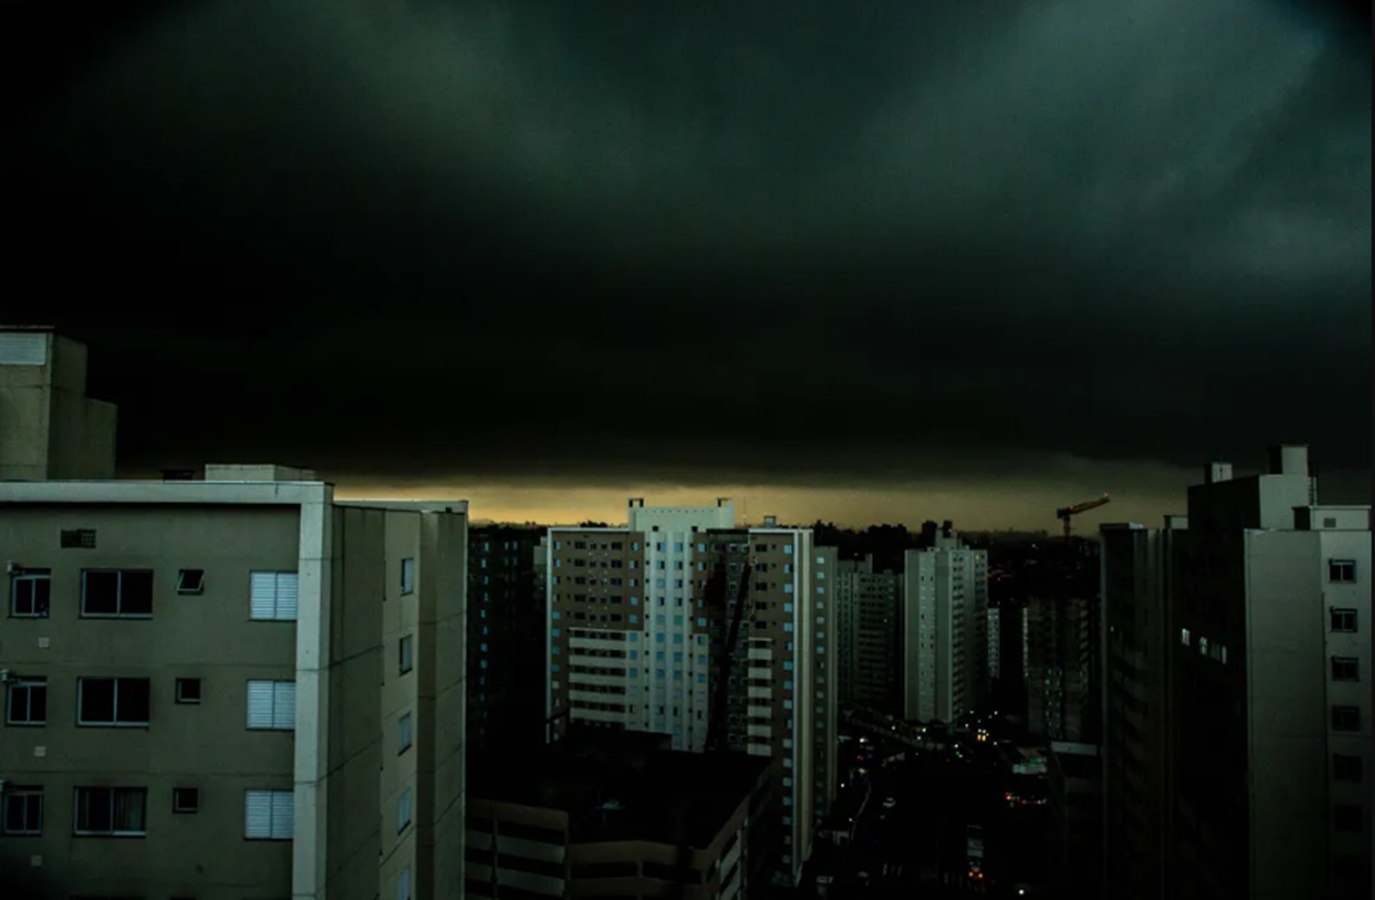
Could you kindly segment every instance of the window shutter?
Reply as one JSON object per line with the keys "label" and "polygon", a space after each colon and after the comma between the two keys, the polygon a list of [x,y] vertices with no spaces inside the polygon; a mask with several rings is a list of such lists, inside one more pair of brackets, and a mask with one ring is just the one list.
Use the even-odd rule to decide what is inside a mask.
{"label": "window shutter", "polygon": [[277,573],[265,572],[252,572],[251,576],[250,605],[250,617],[254,620],[270,620],[275,618],[277,587]]}
{"label": "window shutter", "polygon": [[295,621],[298,617],[299,579],[298,573],[278,573],[276,580],[276,599],[275,618],[279,620],[286,620]]}
{"label": "window shutter", "polygon": [[271,838],[280,839],[288,840],[294,838],[294,791],[274,791],[271,795]]}
{"label": "window shutter", "polygon": [[247,686],[247,727],[251,729],[269,729],[273,727],[274,721],[274,684],[270,681],[248,681]]}
{"label": "window shutter", "polygon": [[272,712],[272,727],[276,729],[294,730],[296,710],[296,683],[283,681],[274,683],[274,700]]}
{"label": "window shutter", "polygon": [[266,791],[251,791],[245,791],[245,838],[254,839],[267,839],[272,837],[272,792]]}

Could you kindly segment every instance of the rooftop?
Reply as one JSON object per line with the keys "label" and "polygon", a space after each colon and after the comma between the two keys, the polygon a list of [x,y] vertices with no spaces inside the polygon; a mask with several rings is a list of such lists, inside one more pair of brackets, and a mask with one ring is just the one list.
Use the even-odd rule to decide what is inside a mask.
{"label": "rooftop", "polygon": [[469,798],[566,811],[570,820],[570,842],[583,843],[637,839],[676,844],[684,840],[696,850],[707,847],[766,774],[770,760],[741,754],[703,754],[666,750],[667,736],[632,732],[616,733],[599,732],[582,740],[574,733],[561,745],[497,754],[475,754],[469,765]]}

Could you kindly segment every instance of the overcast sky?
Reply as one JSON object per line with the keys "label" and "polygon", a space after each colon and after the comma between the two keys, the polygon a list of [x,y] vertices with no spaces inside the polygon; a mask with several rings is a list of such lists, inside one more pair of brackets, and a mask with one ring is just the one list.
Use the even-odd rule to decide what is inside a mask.
{"label": "overcast sky", "polygon": [[457,491],[495,517],[610,515],[631,495],[746,494],[761,515],[1054,526],[1052,507],[1113,491],[1113,517],[1152,518],[1182,506],[1185,488],[1210,457],[1257,468],[1268,443],[1308,440],[1331,499],[1368,499],[1371,446],[1371,64],[1368,24],[1274,0],[640,3],[381,0],[230,0],[184,4],[118,40],[66,90],[30,107],[1,156],[8,217],[22,233],[0,250],[22,290],[6,290],[3,318],[56,323],[92,343],[92,393],[121,402],[125,469],[232,459],[301,461],[356,492]]}

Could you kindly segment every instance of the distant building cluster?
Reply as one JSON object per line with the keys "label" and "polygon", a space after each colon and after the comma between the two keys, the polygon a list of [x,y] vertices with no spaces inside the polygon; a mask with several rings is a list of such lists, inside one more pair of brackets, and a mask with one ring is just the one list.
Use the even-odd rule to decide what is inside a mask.
{"label": "distant building cluster", "polygon": [[[1370,896],[1370,507],[1320,505],[1304,446],[1276,447],[1267,473],[1243,478],[1216,462],[1160,528],[1105,524],[1095,538],[1072,537],[1068,518],[1102,506],[1108,497],[1061,509],[1065,535],[960,535],[949,522],[854,531],[739,522],[729,497],[703,507],[654,507],[630,498],[624,525],[472,525],[466,500],[351,501],[310,470],[276,465],[212,464],[147,481],[115,478],[116,408],[86,397],[86,348],[48,328],[0,327],[0,561],[5,567],[7,612],[0,620],[0,899],[401,900],[614,897],[757,900],[809,892],[861,900],[872,881],[915,877],[970,893],[1135,900]],[[947,831],[921,838],[955,859],[953,869],[927,870],[865,836],[907,807],[896,771],[945,759],[962,768],[981,750],[1007,781],[1001,805],[1038,814],[1040,881],[1013,879],[1013,842],[974,811],[930,807]],[[851,881],[810,874],[820,848],[857,848]]]}

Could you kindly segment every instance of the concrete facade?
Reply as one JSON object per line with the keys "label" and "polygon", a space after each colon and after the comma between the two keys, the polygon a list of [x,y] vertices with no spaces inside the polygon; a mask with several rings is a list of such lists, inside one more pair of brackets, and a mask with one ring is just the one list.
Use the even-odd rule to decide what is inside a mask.
{"label": "concrete facade", "polygon": [[540,753],[474,760],[475,786],[468,810],[466,898],[605,896],[710,900],[743,900],[767,895],[771,858],[757,839],[771,817],[768,760],[743,754],[704,755],[662,749],[638,753],[618,752],[624,742],[601,733],[594,749],[555,745]]}
{"label": "concrete facade", "polygon": [[1102,716],[1104,895],[1130,900],[1167,900],[1168,796],[1172,768],[1167,741],[1170,690],[1168,686],[1169,656],[1175,646],[1169,599],[1175,539],[1188,525],[1184,516],[1167,516],[1162,529],[1150,529],[1134,524],[1106,524],[1101,527],[1102,652],[1103,665]]}
{"label": "concrete facade", "polygon": [[468,677],[473,690],[469,698],[467,738],[470,748],[538,745],[544,743],[543,660],[545,614],[542,572],[537,574],[534,557],[545,529],[532,527],[484,525],[470,529],[468,585],[472,609],[468,622]]}
{"label": "concrete facade", "polygon": [[[1269,472],[1239,479],[1225,462],[1209,465],[1204,482],[1188,489],[1188,519],[1168,522],[1165,536],[1114,535],[1105,540],[1105,643],[1110,675],[1104,702],[1110,728],[1105,749],[1106,806],[1118,797],[1147,827],[1132,840],[1133,824],[1109,817],[1105,827],[1107,888],[1114,893],[1159,852],[1158,874],[1130,895],[1208,900],[1319,896],[1343,899],[1370,896],[1370,508],[1319,506],[1304,446],[1274,448]],[[1127,770],[1141,773],[1147,782],[1129,790]],[[1154,789],[1163,792],[1163,809],[1146,802]],[[1121,631],[1145,620],[1151,624],[1133,637]],[[1163,595],[1164,621],[1150,615]],[[1164,649],[1151,645],[1164,627]],[[1127,671],[1139,659],[1143,673]]]}
{"label": "concrete facade", "polygon": [[954,722],[975,709],[986,682],[988,579],[987,551],[964,547],[955,533],[947,527],[934,538],[935,546],[905,553],[902,624],[902,715],[907,720]]}
{"label": "concrete facade", "polygon": [[[831,659],[836,554],[833,549],[813,547],[809,528],[738,528],[730,501],[703,508],[654,508],[632,499],[627,528],[558,528],[549,530],[547,577],[549,680],[545,699],[554,740],[572,723],[669,735],[673,750],[704,750],[714,688],[720,676],[722,653],[744,563],[753,560],[748,606],[731,664],[725,748],[772,759],[771,784],[779,800],[777,878],[795,884],[811,848],[813,832],[835,797],[836,696]],[[717,609],[707,608],[707,584],[721,561],[727,568],[726,604]]]}
{"label": "concrete facade", "polygon": [[0,544],[6,565],[9,614],[0,631],[0,675],[5,682],[6,712],[0,758],[6,833],[0,841],[0,868],[8,897],[118,896],[215,900],[292,896],[298,900],[454,897],[462,886],[464,641],[466,504],[345,504],[311,474],[270,467],[207,467],[205,481],[0,483]]}
{"label": "concrete facade", "polygon": [[837,606],[839,664],[837,672],[841,702],[861,705],[884,713],[895,714],[900,710],[901,621],[903,578],[901,574],[873,571],[873,558],[871,554],[864,560],[845,560],[838,563]]}
{"label": "concrete facade", "polygon": [[86,398],[87,347],[48,328],[0,326],[0,480],[101,479],[114,477],[117,414],[115,405]]}

